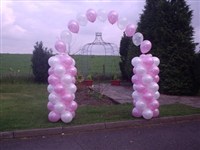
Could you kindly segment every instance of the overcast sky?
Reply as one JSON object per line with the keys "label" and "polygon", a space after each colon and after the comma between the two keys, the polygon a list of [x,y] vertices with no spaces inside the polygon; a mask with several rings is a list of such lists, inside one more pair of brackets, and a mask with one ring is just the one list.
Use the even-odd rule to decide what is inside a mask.
{"label": "overcast sky", "polygon": [[[32,53],[33,47],[37,41],[43,41],[44,46],[53,49],[54,53],[56,52],[54,48],[55,41],[59,38],[61,32],[67,29],[68,22],[72,19],[76,19],[77,13],[84,13],[91,8],[96,10],[103,9],[108,12],[114,10],[118,12],[120,17],[126,17],[130,23],[138,24],[140,14],[141,14],[145,4],[145,0],[127,0],[129,1],[121,0],[81,0],[77,1],[59,0],[37,0],[33,1],[25,0],[1,0],[1,53]],[[97,20],[93,23],[88,22],[88,24],[83,27],[81,26],[78,34],[73,34],[73,36],[71,48],[71,52],[74,53],[78,51],[80,47],[89,42],[93,42],[95,32],[102,32],[104,41],[116,43],[119,46],[120,39],[123,34],[123,30],[119,29],[116,24],[112,25],[108,22],[101,22]],[[190,7],[193,11],[194,18],[193,16],[192,24],[195,30],[195,42],[200,42],[200,0],[187,0],[187,3],[192,7]]]}

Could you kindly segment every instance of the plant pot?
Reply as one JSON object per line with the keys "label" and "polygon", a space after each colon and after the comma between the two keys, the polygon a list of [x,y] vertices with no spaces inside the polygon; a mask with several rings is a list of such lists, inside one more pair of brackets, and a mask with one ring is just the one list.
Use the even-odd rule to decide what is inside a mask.
{"label": "plant pot", "polygon": [[92,86],[93,84],[93,80],[84,80],[84,84],[87,86]]}
{"label": "plant pot", "polygon": [[119,80],[111,80],[111,85],[115,86],[119,86],[121,81]]}

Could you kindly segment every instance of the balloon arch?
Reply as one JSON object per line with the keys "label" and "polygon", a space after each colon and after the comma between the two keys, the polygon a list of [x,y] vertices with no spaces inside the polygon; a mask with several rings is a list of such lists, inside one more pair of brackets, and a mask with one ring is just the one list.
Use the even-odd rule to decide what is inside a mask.
{"label": "balloon arch", "polygon": [[150,50],[152,46],[151,42],[147,40],[143,40],[143,36],[140,32],[135,33],[137,27],[133,24],[128,24],[127,18],[120,18],[117,12],[113,10],[107,14],[105,10],[100,10],[96,12],[94,9],[88,9],[85,14],[78,14],[77,19],[68,22],[68,27],[69,31],[65,31],[61,33],[61,37],[55,44],[55,49],[60,53],[55,56],[52,56],[48,61],[50,68],[48,72],[49,74],[48,81],[49,85],[48,85],[47,89],[49,93],[47,107],[50,112],[48,116],[50,122],[56,122],[61,119],[64,123],[70,123],[75,116],[75,112],[78,106],[75,100],[75,93],[77,89],[75,82],[75,77],[77,73],[77,70],[75,66],[75,60],[67,54],[67,46],[71,41],[72,37],[72,33],[78,33],[80,26],[86,26],[88,21],[93,23],[97,19],[103,22],[105,22],[107,19],[111,25],[117,23],[119,29],[124,30],[126,36],[131,37],[134,45],[139,46],[142,54],[138,57],[134,57],[131,62],[133,66],[133,73],[132,80],[134,92],[132,94],[133,101],[134,107],[132,111],[132,115],[136,117],[142,117],[142,116],[146,119],[150,119],[159,115],[159,103],[157,100],[161,94],[158,91],[159,87],[158,84],[159,78],[158,74],[159,70],[158,66],[160,62],[158,58],[154,57],[150,54],[147,54]]}

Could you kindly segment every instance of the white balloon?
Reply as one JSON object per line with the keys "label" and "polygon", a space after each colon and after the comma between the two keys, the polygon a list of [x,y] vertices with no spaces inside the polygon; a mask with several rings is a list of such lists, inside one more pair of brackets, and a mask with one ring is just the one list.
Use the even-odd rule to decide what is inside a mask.
{"label": "white balloon", "polygon": [[142,66],[137,66],[134,68],[137,74],[142,75],[146,73],[146,69]]}
{"label": "white balloon", "polygon": [[142,60],[141,62],[141,58],[137,57],[134,57],[131,61],[131,63],[134,67],[140,64],[141,64]]}
{"label": "white balloon", "polygon": [[48,97],[48,99],[51,103],[55,104],[60,100],[58,96],[54,93],[50,93]]}
{"label": "white balloon", "polygon": [[73,83],[73,79],[71,75],[67,74],[66,74],[62,76],[61,81],[64,85],[69,85],[67,84]]}
{"label": "white balloon", "polygon": [[67,88],[71,93],[75,93],[77,90],[77,88],[75,84],[71,83],[72,84],[69,84]]}
{"label": "white balloon", "polygon": [[144,38],[142,34],[138,32],[134,34],[132,38],[133,43],[137,46],[139,46],[142,42]]}
{"label": "white balloon", "polygon": [[57,102],[54,106],[54,111],[58,113],[60,113],[64,112],[66,108],[65,105],[60,102]]}
{"label": "white balloon", "polygon": [[159,58],[155,57],[153,57],[154,64],[157,66],[161,63],[160,62]]}
{"label": "white balloon", "polygon": [[68,111],[66,111],[62,113],[61,116],[61,120],[66,123],[68,123],[72,121],[73,117],[72,113]]}
{"label": "white balloon", "polygon": [[47,91],[50,93],[52,93],[54,89],[52,85],[50,83],[47,87]]}
{"label": "white balloon", "polygon": [[139,100],[141,101],[137,101],[135,107],[136,105],[136,107],[139,111],[143,111],[146,107],[146,105],[143,101]]}
{"label": "white balloon", "polygon": [[65,30],[61,32],[60,37],[63,42],[70,44],[72,40],[72,35],[70,31],[66,30]]}
{"label": "white balloon", "polygon": [[126,27],[128,23],[128,22],[127,18],[123,17],[121,17],[120,19],[119,17],[117,24],[119,29],[124,30]]}
{"label": "white balloon", "polygon": [[159,89],[159,85],[157,83],[153,82],[152,82],[149,87],[149,89],[153,92],[157,92]]}
{"label": "white balloon", "polygon": [[142,82],[145,84],[150,84],[153,80],[152,76],[151,76],[147,74],[142,77]]}
{"label": "white balloon", "polygon": [[157,90],[154,95],[155,99],[158,99],[160,96],[160,94]]}
{"label": "white balloon", "polygon": [[55,56],[53,56],[48,59],[48,64],[52,67],[53,67],[58,64],[59,64],[59,59]]}
{"label": "white balloon", "polygon": [[141,98],[138,92],[136,91],[135,90],[132,94],[132,98],[136,101],[140,100]]}
{"label": "white balloon", "polygon": [[77,16],[77,20],[80,26],[81,25],[82,26],[86,26],[88,22],[86,15],[84,14],[79,13]]}
{"label": "white balloon", "polygon": [[146,119],[151,119],[153,117],[153,113],[152,110],[148,109],[146,109],[142,112],[142,116]]}
{"label": "white balloon", "polygon": [[54,69],[54,71],[55,75],[60,77],[64,75],[66,72],[65,67],[61,65],[56,65]]}
{"label": "white balloon", "polygon": [[100,21],[105,22],[107,19],[107,14],[105,10],[101,9],[97,11],[97,19]]}

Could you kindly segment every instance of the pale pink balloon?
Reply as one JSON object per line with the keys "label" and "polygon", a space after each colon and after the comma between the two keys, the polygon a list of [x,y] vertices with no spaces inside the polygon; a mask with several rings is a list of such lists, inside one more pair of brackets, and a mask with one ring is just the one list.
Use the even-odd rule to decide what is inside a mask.
{"label": "pale pink balloon", "polygon": [[155,109],[153,112],[153,117],[158,117],[159,115],[159,109]]}
{"label": "pale pink balloon", "polygon": [[108,21],[112,24],[116,23],[118,20],[118,13],[115,11],[113,10],[109,12],[108,15]]}
{"label": "pale pink balloon", "polygon": [[142,42],[140,46],[140,49],[141,53],[146,53],[150,51],[152,47],[152,45],[150,41],[149,40],[146,40],[142,41]]}
{"label": "pale pink balloon", "polygon": [[58,52],[62,53],[65,53],[67,50],[66,45],[63,41],[59,40],[58,41],[57,40],[55,44],[55,48]]}
{"label": "pale pink balloon", "polygon": [[48,83],[54,86],[55,85],[59,83],[59,78],[52,74],[52,76],[51,74],[48,78]]}
{"label": "pale pink balloon", "polygon": [[78,105],[75,101],[72,101],[70,105],[70,111],[75,111],[77,109]]}
{"label": "pale pink balloon", "polygon": [[141,100],[139,101],[137,101],[135,105],[135,106],[137,109],[138,110],[141,112],[146,108],[146,104]]}
{"label": "pale pink balloon", "polygon": [[128,24],[126,27],[125,32],[126,36],[131,37],[133,36],[136,30],[136,26],[133,24]]}
{"label": "pale pink balloon", "polygon": [[135,108],[133,108],[132,112],[132,116],[137,117],[141,117],[142,115],[142,113]]}
{"label": "pale pink balloon", "polygon": [[93,22],[91,23],[95,22],[95,21],[97,17],[97,12],[96,11],[92,9],[88,9],[86,13],[86,18],[87,16],[88,21]]}
{"label": "pale pink balloon", "polygon": [[73,20],[69,21],[68,25],[68,29],[73,33],[78,33],[79,31],[79,23],[77,21]]}
{"label": "pale pink balloon", "polygon": [[53,85],[49,84],[47,87],[47,91],[50,93],[51,93],[55,90],[54,89]]}
{"label": "pale pink balloon", "polygon": [[48,116],[49,121],[53,122],[57,122],[60,118],[60,115],[53,111],[51,111]]}
{"label": "pale pink balloon", "polygon": [[47,106],[48,110],[52,111],[54,109],[54,105],[50,102],[48,102]]}

